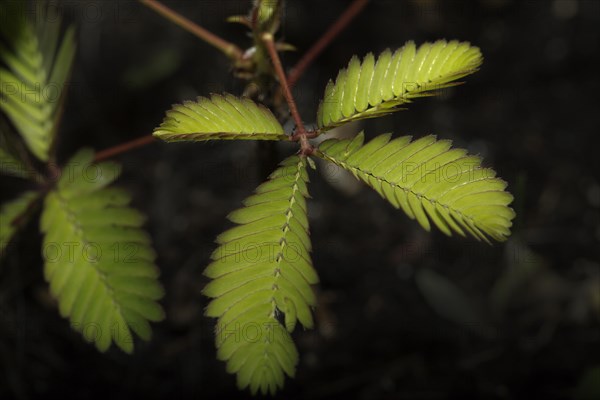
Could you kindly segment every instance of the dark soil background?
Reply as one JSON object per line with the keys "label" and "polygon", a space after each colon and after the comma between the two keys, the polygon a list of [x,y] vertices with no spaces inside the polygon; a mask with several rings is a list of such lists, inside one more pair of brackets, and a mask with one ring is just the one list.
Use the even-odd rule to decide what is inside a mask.
{"label": "dark soil background", "polygon": [[[408,40],[423,41],[441,38],[467,40],[480,47],[486,58],[480,72],[465,79],[467,84],[447,91],[441,97],[418,100],[405,112],[350,128],[345,134],[364,128],[369,138],[388,131],[419,136],[434,133],[483,156],[509,184],[518,214],[511,240],[490,246],[469,239],[447,238],[437,230],[429,234],[362,185],[355,186],[344,174],[328,169],[328,180],[312,172],[310,215],[315,264],[321,278],[315,330],[294,333],[301,356],[296,379],[288,379],[278,398],[293,399],[533,399],[595,398],[600,382],[600,196],[598,130],[600,0],[517,1],[513,0],[445,1],[374,0],[308,71],[296,90],[302,114],[310,122],[326,83],[355,54],[399,47]],[[214,321],[202,316],[207,300],[200,292],[207,280],[202,276],[216,235],[230,225],[224,219],[264,178],[255,143],[154,144],[118,157],[125,169],[118,184],[134,193],[134,205],[147,214],[167,294],[163,301],[168,319],[155,325],[151,343],[136,342],[136,353],[130,357],[115,349],[101,355],[62,320],[43,280],[38,227],[33,222],[11,246],[0,270],[0,399],[131,399],[229,399],[250,397],[235,388],[235,377],[226,373],[224,363],[216,361],[213,337]],[[59,146],[62,162],[81,146],[103,149],[150,133],[173,103],[214,92],[240,93],[244,84],[231,78],[229,63],[217,51],[133,1],[59,1],[66,20],[77,23],[79,48]],[[283,56],[289,68],[337,17],[350,1],[288,0],[282,35],[300,51]],[[245,13],[251,1],[169,1],[164,3],[204,26],[245,47],[251,44],[243,27],[223,22],[228,15]],[[13,197],[24,184],[20,180],[1,177],[3,200]],[[294,152],[292,145],[276,149],[280,158]]]}

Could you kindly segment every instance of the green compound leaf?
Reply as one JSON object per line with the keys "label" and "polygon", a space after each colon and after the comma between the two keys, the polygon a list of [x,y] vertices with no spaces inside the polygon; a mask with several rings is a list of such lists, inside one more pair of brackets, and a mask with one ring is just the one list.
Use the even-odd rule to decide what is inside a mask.
{"label": "green compound leaf", "polygon": [[364,134],[360,133],[354,140],[326,140],[318,148],[317,155],[349,171],[357,178],[373,188],[396,208],[401,208],[411,219],[416,219],[423,228],[430,231],[430,220],[443,232],[450,236],[453,231],[465,237],[465,231],[477,239],[489,242],[488,236],[498,241],[504,241],[509,235],[515,213],[509,206],[514,197],[504,190],[508,184],[497,177],[495,171],[481,167],[481,158],[470,155],[464,149],[451,149],[451,140],[436,140],[435,136],[427,136],[412,142],[410,136],[400,137],[390,141],[391,134],[380,135],[363,146]]}
{"label": "green compound leaf", "polygon": [[[12,122],[33,154],[42,161],[48,161],[49,152],[58,128],[62,106],[67,87],[67,79],[71,69],[75,53],[75,27],[69,27],[60,41],[60,20],[55,16],[36,15],[36,25],[27,19],[27,2],[3,2],[0,10],[3,15],[0,33],[8,47],[0,40],[0,59],[5,66],[0,68],[0,108]],[[35,10],[44,12],[42,7]]]}
{"label": "green compound leaf", "polygon": [[0,209],[0,256],[3,256],[5,250],[16,231],[19,228],[13,224],[16,219],[24,215],[30,207],[39,197],[39,193],[33,191],[29,191],[22,194],[17,198],[2,205]]}
{"label": "green compound leaf", "polygon": [[323,130],[328,130],[352,121],[384,115],[399,110],[398,106],[408,103],[414,98],[432,95],[438,90],[458,84],[452,82],[476,71],[483,61],[480,50],[465,42],[439,40],[434,43],[426,43],[417,48],[412,41],[393,53],[387,48],[376,60],[372,53],[367,54],[362,63],[355,55],[351,60],[347,68],[340,71],[335,82],[329,81],[318,111],[318,126]]}
{"label": "green compound leaf", "polygon": [[237,373],[237,383],[240,390],[249,386],[252,393],[274,394],[284,383],[284,373],[293,378],[298,360],[298,353],[290,335],[298,321],[306,328],[313,328],[311,308],[317,302],[311,286],[319,281],[312,264],[310,254],[311,248],[306,207],[308,177],[305,158],[293,156],[285,160],[266,182],[259,186],[254,194],[245,200],[244,207],[230,214],[229,219],[238,225],[219,236],[216,241],[220,245],[212,256],[213,261],[206,269],[204,274],[213,280],[204,288],[204,294],[212,299],[206,310],[206,316],[218,318],[216,342],[218,358],[227,362],[227,372]]}
{"label": "green compound leaf", "polygon": [[145,341],[151,338],[151,328],[148,321],[161,321],[164,317],[163,309],[157,302],[163,295],[163,289],[158,280],[158,270],[154,263],[155,256],[149,235],[140,228],[144,221],[142,214],[128,206],[131,196],[123,190],[106,187],[120,175],[120,167],[111,161],[92,165],[94,154],[91,150],[81,150],[66,165],[56,188],[46,198],[41,220],[41,230],[44,234],[43,249],[45,279],[49,282],[51,293],[58,299],[60,314],[64,317],[69,317],[72,326],[101,351],[107,350],[113,342],[128,354],[133,351],[132,330]]}
{"label": "green compound leaf", "polygon": [[172,109],[168,111],[162,124],[154,131],[153,135],[167,142],[184,141],[233,140],[288,140],[289,138],[284,132],[283,128],[272,113],[266,107],[257,104],[246,98],[238,98],[229,94],[221,95],[213,94],[210,99],[200,96],[195,102],[187,101],[182,104],[174,105]]}

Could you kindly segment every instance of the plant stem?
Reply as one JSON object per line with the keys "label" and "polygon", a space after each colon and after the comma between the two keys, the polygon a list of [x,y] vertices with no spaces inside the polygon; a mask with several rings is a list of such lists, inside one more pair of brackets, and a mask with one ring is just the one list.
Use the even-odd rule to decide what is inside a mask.
{"label": "plant stem", "polygon": [[38,192],[37,197],[34,198],[20,214],[15,217],[9,222],[11,227],[16,229],[20,229],[27,220],[29,215],[38,207],[46,195],[49,189],[49,187]]}
{"label": "plant stem", "polygon": [[364,8],[368,4],[369,0],[354,0],[353,2],[338,19],[303,56],[293,68],[288,78],[288,85],[293,88],[297,82],[306,70],[321,53],[349,24]]}
{"label": "plant stem", "polygon": [[198,37],[216,48],[220,50],[233,60],[241,60],[243,57],[243,52],[239,47],[232,43],[227,41],[207,30],[155,0],[138,0],[144,5],[150,8],[167,19]]}
{"label": "plant stem", "polygon": [[98,162],[115,156],[146,145],[156,140],[152,135],[147,135],[124,143],[104,150],[97,153],[94,159],[94,162]]}
{"label": "plant stem", "polygon": [[281,86],[284,96],[289,107],[297,129],[296,135],[293,138],[300,140],[302,154],[309,155],[315,150],[308,141],[307,132],[301,118],[295,101],[293,95],[287,82],[287,78],[274,42],[273,34],[269,33],[264,33],[262,37],[270,56]]}

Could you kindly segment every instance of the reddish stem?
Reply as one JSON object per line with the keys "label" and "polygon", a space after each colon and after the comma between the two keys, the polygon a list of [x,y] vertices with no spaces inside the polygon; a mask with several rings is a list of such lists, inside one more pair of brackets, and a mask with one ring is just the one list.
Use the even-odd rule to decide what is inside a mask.
{"label": "reddish stem", "polygon": [[220,50],[234,60],[240,60],[243,56],[243,52],[239,47],[232,43],[227,41],[207,30],[155,0],[139,0],[142,4],[147,6],[159,14],[198,37]]}
{"label": "reddish stem", "polygon": [[274,38],[271,33],[264,33],[262,37],[270,56],[277,75],[278,76],[283,93],[297,127],[297,132],[292,139],[296,138],[300,140],[302,154],[306,155],[310,155],[314,150],[312,146],[308,141],[307,132],[301,118],[295,101],[293,95],[287,82],[288,81],[275,45]]}
{"label": "reddish stem", "polygon": [[285,97],[290,109],[293,118],[297,125],[298,129],[301,133],[306,131],[300,116],[292,93],[287,83],[287,79],[279,56],[275,45],[273,35],[270,33],[263,33],[262,38],[265,43],[273,64]]}
{"label": "reddish stem", "polygon": [[288,78],[288,83],[290,87],[294,87],[297,82],[307,69],[329,44],[336,38],[365,7],[368,4],[369,0],[354,0],[352,4],[344,11],[337,20],[303,56],[293,68]]}
{"label": "reddish stem", "polygon": [[102,151],[98,152],[95,157],[94,162],[98,162],[132,150],[146,145],[156,140],[152,135],[147,135],[122,144],[107,149]]}

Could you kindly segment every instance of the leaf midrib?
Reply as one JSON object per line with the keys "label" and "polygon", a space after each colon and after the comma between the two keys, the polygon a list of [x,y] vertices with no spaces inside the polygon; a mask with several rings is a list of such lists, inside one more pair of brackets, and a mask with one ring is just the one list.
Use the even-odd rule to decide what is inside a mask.
{"label": "leaf midrib", "polygon": [[[61,195],[59,191],[55,191],[56,195],[59,201],[58,202],[66,216],[67,223],[71,225],[76,236],[86,245],[93,243],[86,238],[84,227],[79,222],[78,214],[69,207],[68,203],[68,199]],[[107,292],[115,309],[124,320],[124,316],[121,312],[121,306],[115,296],[115,290],[108,281],[108,275],[86,260],[85,264],[89,266],[91,270],[95,271],[101,281],[107,289]]]}
{"label": "leaf midrib", "polygon": [[323,157],[345,169],[355,171],[361,174],[370,176],[379,181],[385,183],[394,188],[398,188],[406,192],[408,192],[414,195],[419,199],[423,199],[433,204],[436,204],[441,206],[450,211],[451,218],[453,212],[468,220],[476,227],[480,230],[479,225],[471,216],[465,214],[459,210],[437,200],[430,198],[424,194],[416,192],[410,188],[403,187],[396,183],[388,181],[384,178],[377,176],[370,172],[361,169],[334,158],[322,152],[321,153]]}
{"label": "leaf midrib", "polygon": [[[299,188],[298,182],[302,177],[301,170],[303,163],[300,159],[296,165],[296,174],[292,188],[292,192],[288,200],[289,205],[288,206],[284,213],[286,214],[286,222],[281,229],[283,234],[280,243],[280,250],[276,257],[277,259],[277,264],[276,269],[277,273],[275,281],[275,286],[281,276],[280,270],[281,266],[281,262],[284,258],[283,253],[283,249],[287,243],[286,237],[291,228],[289,223],[294,216],[292,209],[295,202],[295,195]],[[271,300],[274,304],[272,315],[273,318],[275,318],[275,309],[277,308],[275,304],[275,297],[273,296]],[[283,313],[283,309],[279,311]],[[275,289],[279,291],[279,288]]]}

